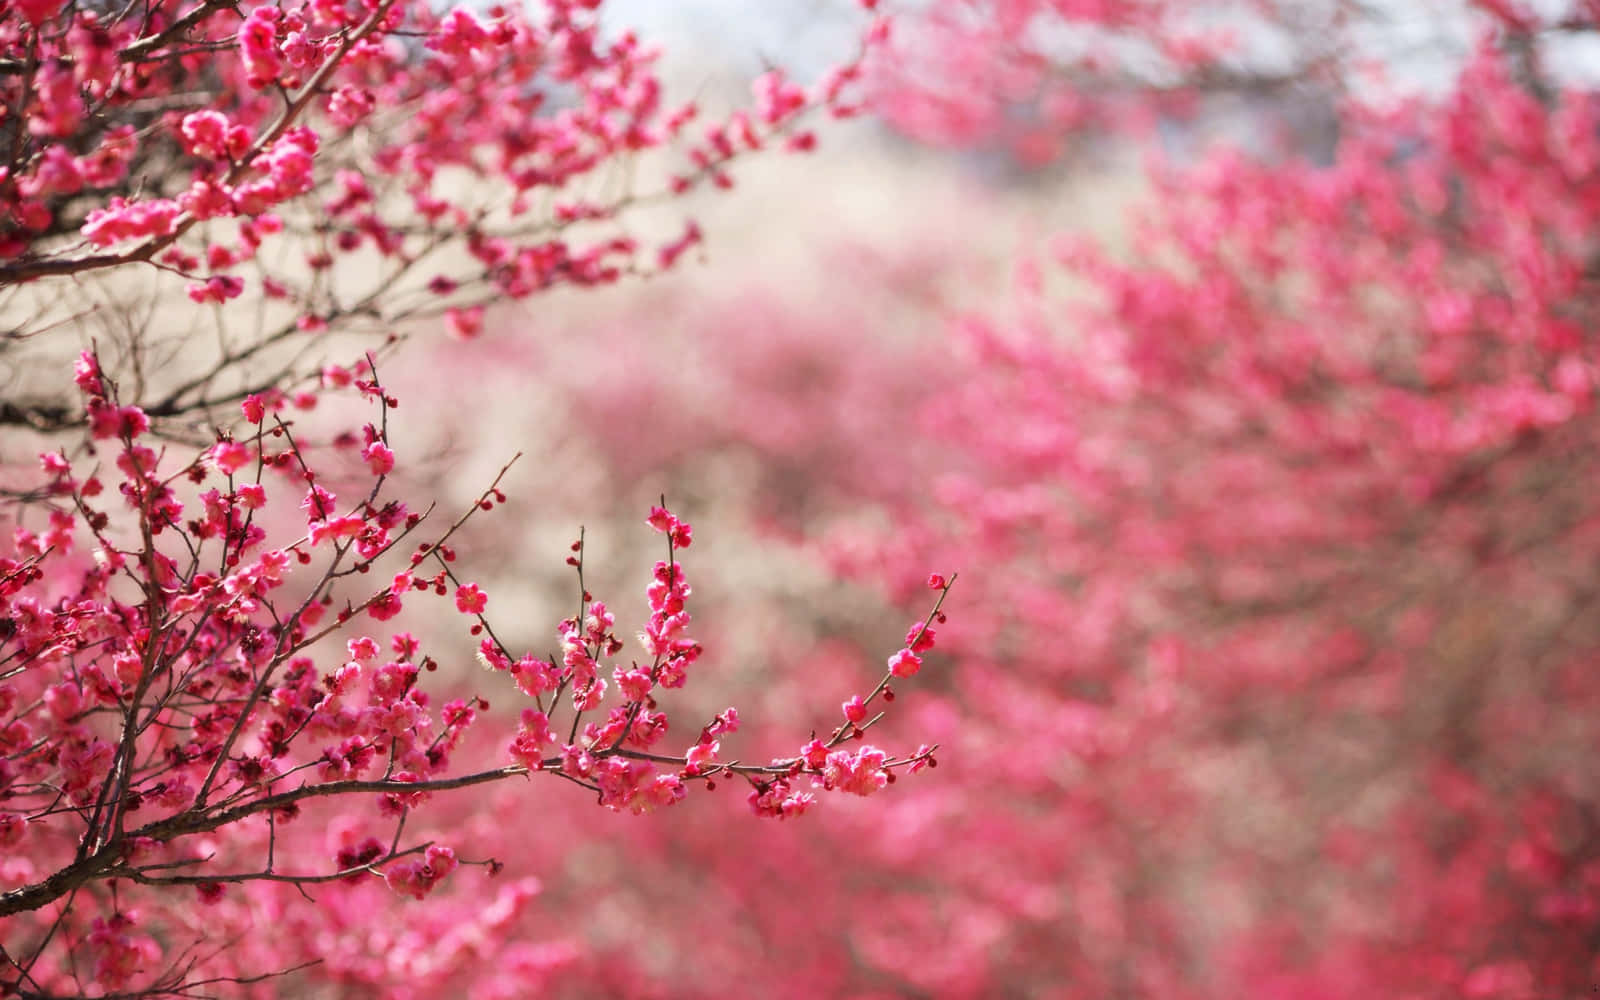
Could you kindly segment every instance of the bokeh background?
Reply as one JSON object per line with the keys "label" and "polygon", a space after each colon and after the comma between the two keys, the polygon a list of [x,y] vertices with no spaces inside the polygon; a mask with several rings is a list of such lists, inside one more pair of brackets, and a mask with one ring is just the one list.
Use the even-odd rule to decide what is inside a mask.
{"label": "bokeh background", "polygon": [[[653,556],[637,517],[662,492],[698,527],[691,563],[707,657],[689,715],[742,707],[742,756],[784,753],[787,735],[834,725],[837,702],[868,684],[919,608],[926,573],[961,571],[940,648],[880,733],[889,744],[941,743],[940,765],[864,802],[830,799],[793,823],[757,824],[733,787],[641,822],[547,791],[486,795],[489,814],[534,830],[525,869],[543,883],[516,930],[546,944],[548,988],[559,996],[1580,997],[1600,982],[1600,827],[1597,806],[1593,487],[1594,209],[1594,40],[1582,5],[1546,5],[1519,29],[1497,5],[1216,5],[1192,16],[1240,29],[1227,60],[1151,67],[1137,40],[1189,19],[1160,5],[995,4],[914,6],[880,113],[826,130],[814,156],[762,158],[692,208],[709,238],[675,274],[492,312],[484,338],[423,351],[406,394],[469,383],[483,407],[406,432],[409,447],[442,455],[437,488],[467,498],[513,448],[527,453],[505,507],[463,549],[528,611],[520,640],[535,644],[571,599],[559,562],[577,524],[587,525],[595,592],[637,615],[637,568]],[[732,98],[769,64],[820,65],[850,37],[846,5],[702,3],[617,5],[614,16],[664,40],[669,79],[711,101]]]}

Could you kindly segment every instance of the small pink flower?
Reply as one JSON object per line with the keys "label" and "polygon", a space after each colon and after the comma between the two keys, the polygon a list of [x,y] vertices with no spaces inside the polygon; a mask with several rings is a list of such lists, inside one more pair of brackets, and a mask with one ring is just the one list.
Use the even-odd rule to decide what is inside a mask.
{"label": "small pink flower", "polygon": [[205,110],[189,114],[182,121],[180,128],[187,151],[193,156],[209,159],[221,158],[227,152],[228,146],[227,140],[230,123],[226,115],[214,110]]}
{"label": "small pink flower", "polygon": [[252,10],[239,29],[238,40],[241,60],[246,70],[249,86],[260,89],[268,87],[276,80],[282,69],[282,61],[278,49],[277,22],[282,15],[276,7],[263,6]]}
{"label": "small pink flower", "polygon": [[923,653],[935,646],[936,631],[925,622],[919,621],[908,630],[905,641],[911,652],[916,653]]}
{"label": "small pink flower", "polygon": [[309,537],[313,546],[329,540],[336,542],[357,538],[365,527],[365,523],[360,517],[353,515],[344,515],[312,524],[310,528]]}
{"label": "small pink flower", "polygon": [[100,377],[100,370],[97,357],[89,351],[82,351],[74,364],[74,380],[79,389],[86,394],[97,395],[102,392]]}
{"label": "small pink flower", "polygon": [[[367,614],[376,621],[388,621],[398,616],[402,609],[401,597],[392,591],[386,591],[371,602],[367,607]],[[312,605],[313,608],[321,605]]]}
{"label": "small pink flower", "polygon": [[488,44],[492,37],[472,11],[459,7],[450,11],[440,22],[434,34],[425,44],[429,49],[450,55],[464,56]]}
{"label": "small pink flower", "polygon": [[133,405],[122,406],[118,412],[121,423],[121,433],[129,437],[136,437],[149,430],[150,424],[148,417],[141,408]]}
{"label": "small pink flower", "polygon": [[219,442],[210,449],[208,456],[210,464],[218,471],[229,476],[251,462],[251,453],[249,447],[240,442],[224,441]]}
{"label": "small pink flower", "polygon": [[130,405],[119,408],[113,408],[107,405],[103,397],[98,397],[90,401],[89,412],[92,437],[102,439],[123,436],[136,437],[149,430],[149,418],[139,407]]}
{"label": "small pink flower", "polygon": [[480,305],[468,308],[452,308],[446,312],[446,324],[452,338],[462,341],[474,340],[482,331],[484,309]]}
{"label": "small pink flower", "polygon": [[922,660],[908,648],[902,648],[888,659],[888,667],[893,676],[908,677],[915,675],[921,668]]}
{"label": "small pink flower", "polygon": [[801,756],[807,766],[819,770],[825,763],[829,752],[825,744],[820,739],[813,739],[802,747]]}
{"label": "small pink flower", "polygon": [[327,108],[330,119],[343,128],[350,128],[371,114],[376,105],[376,98],[369,89],[347,84],[341,86],[328,98]]}
{"label": "small pink flower", "polygon": [[188,297],[197,304],[221,304],[242,294],[244,287],[243,279],[229,275],[218,275],[201,282],[191,283],[187,289]]}
{"label": "small pink flower", "polygon": [[465,614],[481,614],[486,606],[487,596],[476,583],[469,583],[458,588],[455,597],[455,604],[458,610]]}
{"label": "small pink flower", "polygon": [[823,773],[825,786],[830,789],[866,796],[886,786],[888,782],[888,774],[883,765],[887,757],[883,750],[867,745],[854,754],[841,750],[828,754]]}
{"label": "small pink flower", "polygon": [[322,487],[314,484],[308,491],[299,507],[307,512],[308,522],[323,520],[332,515],[336,507],[336,495]]}
{"label": "small pink flower", "polygon": [[677,520],[666,508],[659,506],[652,506],[647,522],[652,527],[659,532],[666,533],[675,525]]}
{"label": "small pink flower", "polygon": [[713,722],[706,730],[707,735],[713,736],[735,733],[739,726],[739,717],[736,708],[730,707],[717,716]]}
{"label": "small pink flower", "polygon": [[531,769],[539,768],[545,749],[554,743],[555,739],[546,714],[532,709],[524,709],[521,715],[521,723],[517,734],[509,748],[511,757]]}
{"label": "small pink flower", "polygon": [[394,469],[394,454],[383,442],[375,441],[365,446],[362,452],[362,456],[373,475],[385,475]]}
{"label": "small pink flower", "polygon": [[653,506],[647,521],[656,531],[668,534],[671,542],[676,548],[688,548],[692,542],[692,528],[690,524],[679,519],[664,507]]}
{"label": "small pink flower", "polygon": [[616,678],[619,687],[627,701],[642,702],[649,696],[653,683],[650,673],[644,670],[618,671]]}
{"label": "small pink flower", "polygon": [[714,763],[720,748],[719,742],[714,741],[696,743],[686,754],[686,768],[689,774],[698,774]]}
{"label": "small pink flower", "polygon": [[866,718],[867,712],[863,701],[860,695],[855,695],[841,706],[848,721],[854,724],[859,724]]}

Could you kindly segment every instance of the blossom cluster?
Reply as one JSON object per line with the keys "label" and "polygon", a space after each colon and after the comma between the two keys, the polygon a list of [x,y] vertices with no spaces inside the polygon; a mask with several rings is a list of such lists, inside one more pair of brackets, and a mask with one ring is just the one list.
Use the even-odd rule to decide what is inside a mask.
{"label": "blossom cluster", "polygon": [[[640,659],[625,659],[614,615],[583,588],[583,542],[572,547],[583,610],[558,626],[559,655],[513,654],[495,638],[487,589],[458,577],[451,537],[465,522],[507,500],[496,480],[458,520],[418,543],[430,520],[387,494],[396,460],[387,429],[397,398],[379,382],[372,360],[324,370],[326,384],[378,409],[378,418],[322,447],[283,418],[292,403],[279,393],[243,400],[239,437],[223,431],[184,465],[156,443],[145,411],[126,403],[95,352],[85,351],[72,369],[96,451],[113,453],[114,491],[59,450],[42,455],[47,530],[16,529],[0,577],[0,832],[9,856],[0,871],[0,917],[6,929],[11,975],[42,983],[64,982],[90,957],[96,989],[139,991],[195,975],[181,940],[193,903],[215,909],[259,880],[354,892],[374,878],[405,897],[428,898],[464,863],[497,872],[502,862],[457,854],[464,845],[405,838],[408,820],[441,793],[544,771],[590,789],[609,810],[644,813],[679,802],[693,783],[740,777],[757,788],[809,772],[822,786],[866,794],[900,768],[918,769],[932,750],[899,759],[872,747],[749,766],[722,757],[721,745],[741,724],[733,707],[717,715],[682,754],[665,750],[670,718],[658,695],[687,684],[704,649],[689,633],[691,589],[678,554],[693,541],[692,526],[660,505],[648,520],[667,539],[667,557],[652,570]],[[414,597],[447,600],[481,639],[478,656],[529,702],[502,761],[472,772],[456,766],[458,751],[492,725],[489,698],[478,692],[437,692],[423,680],[440,666],[416,635],[394,628]],[[341,835],[331,853],[302,833],[302,816],[338,806]],[[216,955],[211,972],[237,978],[270,955]],[[288,948],[249,975],[282,972],[295,950]],[[866,727],[835,733],[835,744]]]}
{"label": "blossom cluster", "polygon": [[[255,344],[353,327],[386,339],[405,320],[445,316],[453,336],[477,337],[484,306],[566,285],[605,285],[628,274],[672,269],[705,237],[698,223],[686,218],[675,235],[646,238],[622,223],[634,205],[677,198],[703,186],[732,188],[734,161],[768,149],[812,150],[815,118],[857,115],[863,62],[888,36],[884,22],[863,27],[859,49],[809,87],[774,68],[756,83],[748,107],[713,113],[692,102],[672,105],[657,72],[658,53],[633,33],[610,31],[598,0],[545,0],[443,10],[416,0],[278,0],[227,7],[160,0],[127,17],[56,2],[18,5],[0,20],[0,112],[25,126],[0,158],[0,285],[122,268],[146,269],[160,284],[175,279],[194,305],[226,308],[244,300],[270,304],[261,329],[223,352],[212,378],[187,382],[148,408],[165,416],[220,406],[200,389],[246,377]],[[344,260],[359,261],[362,286],[328,281]],[[638,184],[615,184],[616,174],[648,155]],[[63,321],[46,311],[35,320],[42,329]]]}

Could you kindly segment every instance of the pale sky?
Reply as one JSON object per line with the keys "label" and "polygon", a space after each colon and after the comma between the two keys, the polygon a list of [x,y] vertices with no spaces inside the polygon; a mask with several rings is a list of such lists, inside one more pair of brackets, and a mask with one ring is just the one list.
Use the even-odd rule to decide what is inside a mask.
{"label": "pale sky", "polygon": [[768,63],[780,63],[806,77],[852,53],[855,34],[866,18],[854,0],[609,0],[604,11],[610,24],[635,26],[645,39],[661,43],[666,50],[667,74],[693,86],[697,74],[722,81],[747,80],[762,72]]}

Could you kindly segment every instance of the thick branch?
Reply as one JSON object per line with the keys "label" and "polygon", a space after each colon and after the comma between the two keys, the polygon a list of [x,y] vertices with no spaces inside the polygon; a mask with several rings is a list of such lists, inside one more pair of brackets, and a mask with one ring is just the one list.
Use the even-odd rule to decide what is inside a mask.
{"label": "thick branch", "polygon": [[[528,773],[522,765],[511,765],[457,777],[423,782],[384,780],[364,781],[354,780],[302,786],[291,791],[270,795],[218,811],[190,810],[127,832],[88,856],[65,867],[44,880],[0,895],[0,918],[38,909],[93,881],[115,876],[122,864],[125,845],[137,838],[165,842],[190,835],[212,831],[255,815],[280,810],[309,799],[361,793],[400,794],[447,791],[479,785]],[[552,766],[560,762],[554,758],[547,763]]]}

